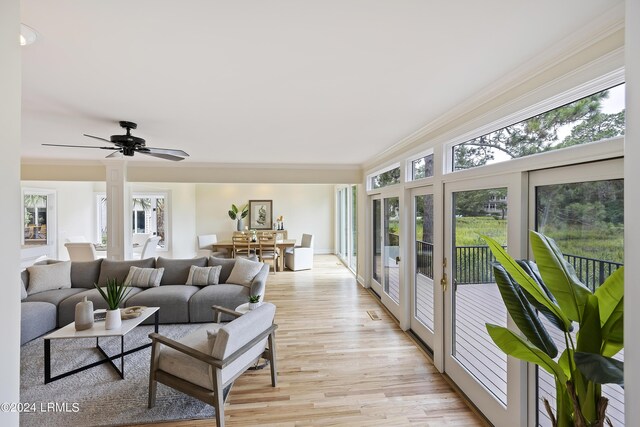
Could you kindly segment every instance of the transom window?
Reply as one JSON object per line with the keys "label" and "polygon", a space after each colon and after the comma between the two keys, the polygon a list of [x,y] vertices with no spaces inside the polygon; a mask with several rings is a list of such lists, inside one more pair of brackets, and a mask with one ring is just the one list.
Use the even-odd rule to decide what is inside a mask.
{"label": "transom window", "polygon": [[432,177],[434,173],[433,155],[432,153],[411,161],[411,171],[410,180],[416,180],[425,178]]}
{"label": "transom window", "polygon": [[622,84],[591,95],[517,123],[489,133],[452,147],[453,153],[453,170],[461,170],[544,152],[597,141],[624,135],[625,123],[625,85]]}
{"label": "transom window", "polygon": [[370,189],[376,189],[400,183],[401,181],[400,176],[401,174],[399,165],[387,170],[371,176],[369,179]]}

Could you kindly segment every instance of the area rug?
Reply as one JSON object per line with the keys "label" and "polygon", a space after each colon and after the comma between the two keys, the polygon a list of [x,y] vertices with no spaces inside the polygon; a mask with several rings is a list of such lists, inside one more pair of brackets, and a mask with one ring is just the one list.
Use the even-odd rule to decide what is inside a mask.
{"label": "area rug", "polygon": [[[147,409],[150,348],[125,356],[125,379],[121,379],[109,364],[104,364],[44,385],[44,339],[39,338],[21,347],[21,391],[20,400],[23,410],[20,417],[20,426],[89,426],[124,425],[169,420],[213,418],[215,414],[215,408],[158,383],[156,407]],[[53,376],[93,362],[102,358],[95,346],[95,339],[51,340],[51,368]],[[125,336],[125,350],[150,341],[147,336],[153,331],[153,327],[141,325]],[[202,325],[160,325],[160,333],[174,339],[182,337]],[[119,337],[100,339],[101,346],[110,354],[117,354],[121,343]]]}

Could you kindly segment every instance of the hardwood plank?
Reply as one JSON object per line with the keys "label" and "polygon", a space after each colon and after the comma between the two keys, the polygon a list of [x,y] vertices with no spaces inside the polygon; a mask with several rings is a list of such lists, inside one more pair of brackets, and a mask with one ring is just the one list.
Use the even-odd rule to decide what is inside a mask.
{"label": "hardwood plank", "polygon": [[[236,381],[224,410],[227,426],[394,426],[413,425],[482,426],[486,425],[437,371],[431,361],[409,336],[400,330],[396,322],[370,293],[357,284],[352,274],[333,256],[315,256],[314,270],[294,272],[287,271],[269,276],[265,299],[277,305],[276,321],[279,326],[276,335],[279,368],[277,388],[270,387],[269,369],[247,372]],[[168,427],[195,427],[215,425],[215,421],[209,419],[153,424]],[[376,310],[382,320],[371,320],[366,310]]]}

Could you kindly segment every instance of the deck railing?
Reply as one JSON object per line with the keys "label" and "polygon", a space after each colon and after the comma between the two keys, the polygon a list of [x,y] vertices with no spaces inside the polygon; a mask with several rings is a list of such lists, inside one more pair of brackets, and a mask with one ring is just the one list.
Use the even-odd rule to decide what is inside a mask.
{"label": "deck railing", "polygon": [[433,279],[433,271],[434,267],[433,262],[433,244],[418,240],[416,242],[416,258],[417,272],[429,278]]}

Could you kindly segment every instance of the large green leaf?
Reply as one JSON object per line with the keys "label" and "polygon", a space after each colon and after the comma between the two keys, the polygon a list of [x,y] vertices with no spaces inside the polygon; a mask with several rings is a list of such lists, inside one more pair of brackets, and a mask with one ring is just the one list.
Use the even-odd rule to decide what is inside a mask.
{"label": "large green leaf", "polygon": [[583,320],[577,335],[577,339],[576,350],[581,352],[598,353],[599,355],[602,345],[602,340],[600,323],[598,299],[595,295],[588,294],[582,318]]}
{"label": "large green leaf", "polygon": [[492,253],[496,259],[520,286],[525,290],[537,301],[546,307],[564,323],[566,331],[571,327],[571,320],[562,311],[560,307],[553,303],[532,277],[531,277],[518,265],[516,260],[511,257],[495,240],[487,236],[481,236],[487,243]]}
{"label": "large green leaf", "polygon": [[[574,329],[571,325],[567,330],[563,322],[563,321],[544,305],[540,303],[530,294],[526,290],[522,289],[529,302],[541,313],[547,318],[547,320],[562,332],[570,332]],[[557,304],[557,302],[542,280],[536,265],[533,261],[524,259],[522,260],[516,260],[517,264],[531,277],[535,280],[538,285],[545,293],[552,303]]]}
{"label": "large green leaf", "polygon": [[591,292],[585,285],[580,282],[573,268],[563,257],[562,253],[554,241],[550,238],[534,231],[530,231],[530,240],[536,262],[543,280],[546,285],[555,297],[563,313],[572,321],[582,322],[582,315],[587,297]]}
{"label": "large green leaf", "polygon": [[563,371],[555,361],[542,351],[538,349],[507,328],[500,326],[487,323],[486,326],[488,332],[495,344],[506,354],[527,362],[534,363],[559,379],[562,384],[566,383],[567,379]]}
{"label": "large green leaf", "polygon": [[602,327],[602,340],[611,345],[609,351],[623,345],[624,340],[623,336],[624,298],[624,267],[621,267],[609,276],[601,286],[596,289],[595,294],[599,301],[600,320]]}
{"label": "large green leaf", "polygon": [[521,288],[518,284],[514,282],[503,267],[496,263],[493,268],[495,279],[506,307],[510,315],[520,330],[531,343],[544,352],[551,358],[555,358],[558,352],[557,347],[538,317],[534,309],[528,301]]}
{"label": "large green leaf", "polygon": [[624,362],[607,357],[602,356],[598,354],[581,352],[575,352],[574,359],[578,368],[587,379],[598,384],[606,384],[610,383],[617,384],[624,387]]}

